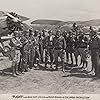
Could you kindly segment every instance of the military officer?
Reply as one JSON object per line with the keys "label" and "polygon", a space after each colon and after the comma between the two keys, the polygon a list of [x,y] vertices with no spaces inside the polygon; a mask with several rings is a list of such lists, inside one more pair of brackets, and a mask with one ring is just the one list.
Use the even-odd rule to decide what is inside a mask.
{"label": "military officer", "polygon": [[30,44],[30,54],[29,63],[29,67],[31,70],[34,65],[34,60],[35,52],[35,48],[34,44],[35,42],[34,38],[34,34],[33,30],[28,31],[30,32],[29,38]]}
{"label": "military officer", "polygon": [[23,73],[28,71],[28,67],[29,63],[28,60],[29,62],[30,49],[30,47],[28,37],[28,31],[24,31],[22,35],[21,36],[21,40],[20,40],[22,44],[21,51],[21,65],[22,71],[21,72]]}
{"label": "military officer", "polygon": [[94,68],[95,75],[93,76],[100,77],[100,36],[97,35],[97,32],[92,28],[94,27],[90,27],[90,39],[91,37],[90,43],[91,57],[92,64],[92,68]]}
{"label": "military officer", "polygon": [[64,65],[65,61],[65,52],[66,46],[66,42],[63,36],[62,35],[60,30],[57,30],[56,33],[56,35],[53,41],[54,45],[54,62],[56,65],[56,70],[58,70],[58,57],[62,58],[61,59],[62,69],[62,71],[65,71]]}
{"label": "military officer", "polygon": [[41,62],[43,63],[44,62],[43,59],[44,47],[44,42],[45,38],[43,33],[41,31],[39,34],[39,49],[41,57]]}
{"label": "military officer", "polygon": [[50,57],[50,62],[52,65],[54,57],[53,52],[53,42],[54,36],[51,30],[49,30],[48,33],[48,35],[45,39],[45,44],[44,42],[45,50],[45,66],[48,67],[46,66],[48,62],[48,58]]}
{"label": "military officer", "polygon": [[18,68],[20,60],[20,51],[21,43],[19,39],[19,35],[18,37],[19,33],[17,31],[13,33],[13,36],[15,36],[11,39],[9,44],[11,47],[12,53],[11,51],[12,61],[12,66],[13,76],[16,77],[14,76],[19,75]]}
{"label": "military officer", "polygon": [[38,57],[38,66],[41,62],[41,57],[39,49],[39,32],[40,31],[36,30],[34,32],[34,46],[35,52],[34,59],[34,63],[36,63]]}

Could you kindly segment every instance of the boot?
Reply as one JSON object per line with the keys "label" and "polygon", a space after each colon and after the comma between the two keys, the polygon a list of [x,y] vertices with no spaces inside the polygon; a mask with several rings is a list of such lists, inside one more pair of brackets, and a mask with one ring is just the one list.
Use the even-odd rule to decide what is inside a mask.
{"label": "boot", "polygon": [[12,71],[13,77],[16,77],[17,76],[15,72],[15,66],[12,66]]}
{"label": "boot", "polygon": [[17,75],[19,75],[18,68],[19,67],[17,63],[15,69],[16,76]]}

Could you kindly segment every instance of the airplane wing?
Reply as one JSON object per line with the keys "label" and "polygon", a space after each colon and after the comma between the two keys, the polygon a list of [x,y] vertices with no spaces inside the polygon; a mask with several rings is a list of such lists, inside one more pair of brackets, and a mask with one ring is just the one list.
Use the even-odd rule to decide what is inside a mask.
{"label": "airplane wing", "polygon": [[29,18],[19,15],[17,16],[20,18],[17,18],[13,16],[9,13],[7,12],[6,14],[12,18],[16,20],[23,21],[21,22],[29,20]]}
{"label": "airplane wing", "polygon": [[30,28],[30,26],[28,24],[24,23],[23,24],[23,31],[29,30]]}
{"label": "airplane wing", "polygon": [[25,21],[29,20],[29,18],[19,15],[18,16],[19,18],[22,22]]}
{"label": "airplane wing", "polygon": [[[11,12],[4,11],[0,11],[0,17],[3,17],[7,15],[10,16],[10,17],[15,19],[16,18],[9,13]],[[21,22],[26,21],[30,19],[27,17],[22,16],[18,14],[19,20],[23,21]]]}

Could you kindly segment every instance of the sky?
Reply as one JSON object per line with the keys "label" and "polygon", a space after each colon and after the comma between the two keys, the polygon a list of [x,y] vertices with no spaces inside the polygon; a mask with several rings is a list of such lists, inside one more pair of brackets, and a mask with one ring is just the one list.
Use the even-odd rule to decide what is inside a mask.
{"label": "sky", "polygon": [[50,19],[66,21],[70,21],[83,20],[100,19],[100,0],[0,0],[0,10],[3,11],[13,11],[21,15],[23,15],[30,18],[30,22],[31,21],[38,19]]}

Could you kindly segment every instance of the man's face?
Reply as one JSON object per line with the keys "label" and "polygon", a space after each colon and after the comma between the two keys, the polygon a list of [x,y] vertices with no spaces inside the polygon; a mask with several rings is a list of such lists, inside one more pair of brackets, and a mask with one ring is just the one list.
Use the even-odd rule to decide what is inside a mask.
{"label": "man's face", "polygon": [[61,35],[60,31],[57,31],[57,37],[61,36]]}
{"label": "man's face", "polygon": [[49,35],[52,36],[52,32],[50,32]]}
{"label": "man's face", "polygon": [[15,32],[14,35],[15,37],[19,37],[19,33]]}
{"label": "man's face", "polygon": [[26,33],[26,37],[28,38],[29,37],[29,33]]}

